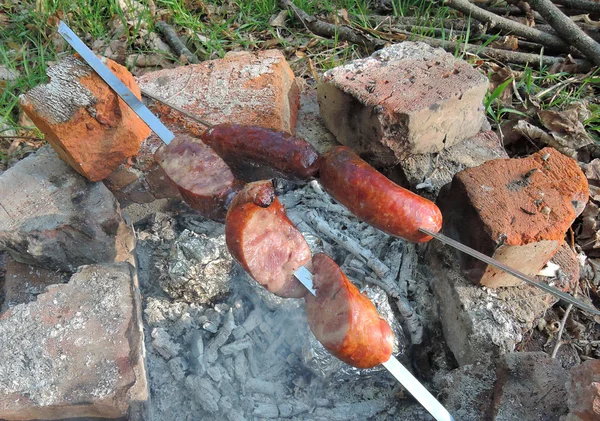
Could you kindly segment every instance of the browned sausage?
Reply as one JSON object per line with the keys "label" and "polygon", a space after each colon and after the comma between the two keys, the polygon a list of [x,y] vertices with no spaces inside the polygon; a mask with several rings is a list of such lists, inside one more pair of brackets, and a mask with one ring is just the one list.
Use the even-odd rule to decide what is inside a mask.
{"label": "browned sausage", "polygon": [[232,255],[250,275],[254,279],[272,293],[285,298],[301,298],[308,292],[305,288],[292,274],[301,266],[311,262],[311,250],[302,235],[287,217],[283,206],[274,195],[274,189],[271,181],[259,181],[246,185],[231,204],[226,217],[226,243]]}
{"label": "browned sausage", "polygon": [[198,139],[188,135],[180,134],[168,145],[161,146],[155,153],[155,158],[170,179],[175,183],[186,202],[194,209],[198,211],[207,218],[223,221],[226,214],[228,205],[244,184],[235,178],[233,174],[223,160],[209,147]]}
{"label": "browned sausage", "polygon": [[288,178],[294,181],[307,180],[314,176],[318,170],[318,164],[319,154],[310,143],[287,133],[261,127],[230,124],[219,124],[207,130],[201,137],[206,144],[212,147],[215,151],[232,169],[236,176],[245,181],[252,181],[268,179],[276,177]]}
{"label": "browned sausage", "polygon": [[320,343],[336,357],[350,365],[360,368],[370,368],[387,361],[391,356],[393,349],[394,335],[387,322],[379,316],[373,303],[356,288],[347,278],[336,263],[326,254],[320,253],[313,256],[313,286],[316,291],[316,297],[309,293],[305,297],[307,318],[311,330]]}
{"label": "browned sausage", "polygon": [[320,180],[323,186],[335,199],[341,203],[360,219],[377,228],[391,235],[403,238],[413,242],[423,242],[430,241],[431,237],[420,232],[417,228],[424,228],[437,233],[442,227],[442,214],[434,203],[411,192],[399,186],[394,183],[363,160],[349,148],[344,146],[333,148],[324,154],[320,166]]}

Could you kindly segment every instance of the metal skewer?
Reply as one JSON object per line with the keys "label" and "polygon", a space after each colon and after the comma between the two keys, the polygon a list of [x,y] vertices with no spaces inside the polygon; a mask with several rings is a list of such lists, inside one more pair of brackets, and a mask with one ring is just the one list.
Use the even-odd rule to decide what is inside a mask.
{"label": "metal skewer", "polygon": [[442,234],[433,232],[419,227],[419,231],[431,236],[441,242],[480,260],[488,264],[498,268],[511,275],[525,282],[568,302],[581,309],[595,315],[600,315],[600,311],[595,308],[580,301],[569,294],[564,292],[545,283],[537,281],[522,272],[494,259],[465,245]]}
{"label": "metal skewer", "polygon": [[[454,419],[446,409],[392,354],[389,360],[381,364],[408,390],[408,391],[434,418],[438,421],[453,421]],[[313,296],[317,296],[313,285],[312,275],[303,265],[293,274],[308,290]]]}
{"label": "metal skewer", "polygon": [[[99,75],[136,113],[167,145],[174,138],[174,134],[142,103],[133,94],[89,49],[68,27],[62,20],[59,26],[59,32],[63,37]],[[405,388],[439,421],[453,421],[453,419],[443,407],[393,356],[384,365]],[[310,291],[313,295],[317,292],[312,288],[312,275],[304,266],[296,270],[296,276]],[[187,113],[146,92],[142,92],[146,95],[188,115]],[[196,117],[191,117],[208,127],[212,126]]]}

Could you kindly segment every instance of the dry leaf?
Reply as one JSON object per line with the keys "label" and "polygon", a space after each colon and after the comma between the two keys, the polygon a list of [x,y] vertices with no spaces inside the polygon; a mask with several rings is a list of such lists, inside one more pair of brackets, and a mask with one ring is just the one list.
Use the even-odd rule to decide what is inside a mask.
{"label": "dry leaf", "polygon": [[19,78],[19,72],[15,70],[6,68],[5,66],[0,65],[0,80],[7,81],[13,81]]}
{"label": "dry leaf", "polygon": [[600,159],[596,158],[587,164],[583,164],[583,169],[588,181],[589,188],[590,192],[590,197],[594,200],[600,202]]}
{"label": "dry leaf", "polygon": [[337,18],[338,18],[336,23],[340,23],[348,25],[352,24],[351,23],[349,17],[348,11],[344,8],[337,10]]}
{"label": "dry leaf", "polygon": [[550,134],[559,145],[560,147],[552,145],[562,152],[567,151],[571,152],[569,155],[573,156],[575,151],[594,142],[588,134],[582,122],[586,118],[590,116],[585,105],[581,103],[577,103],[572,105],[564,111],[543,110],[538,112],[541,121],[545,128],[550,130]]}
{"label": "dry leaf", "polygon": [[273,14],[269,20],[269,25],[275,27],[285,27],[285,21],[288,14],[287,9],[285,10],[281,10],[278,14],[274,15]]}
{"label": "dry leaf", "polygon": [[490,45],[490,47],[500,49],[506,50],[510,50],[514,51],[518,49],[518,39],[514,36],[505,36],[493,41]]}
{"label": "dry leaf", "polygon": [[[509,67],[501,67],[495,72],[490,76],[490,85],[489,89],[493,93],[496,88],[508,80],[516,78],[513,72]],[[502,92],[498,98],[498,99],[503,106],[512,106],[513,85],[509,83]]]}

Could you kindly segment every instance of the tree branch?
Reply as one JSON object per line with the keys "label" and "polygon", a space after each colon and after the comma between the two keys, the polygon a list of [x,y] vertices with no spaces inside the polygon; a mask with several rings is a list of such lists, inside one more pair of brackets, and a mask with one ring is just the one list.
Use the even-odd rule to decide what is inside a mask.
{"label": "tree branch", "polygon": [[387,42],[363,34],[359,34],[347,27],[342,25],[340,26],[328,23],[309,15],[301,9],[295,6],[292,0],[280,0],[279,2],[281,7],[292,12],[296,18],[304,24],[308,30],[317,35],[328,37],[337,37],[338,39],[350,42],[354,44],[361,45],[371,51],[383,47]]}
{"label": "tree branch", "polygon": [[584,0],[553,0],[553,3],[565,6],[571,9],[577,9],[584,10],[588,12],[600,13],[600,3],[592,1]]}
{"label": "tree branch", "polygon": [[529,4],[552,26],[561,37],[574,46],[580,51],[592,62],[596,65],[600,65],[600,44],[596,43],[593,39],[586,35],[574,22],[565,15],[549,0],[529,0]]}
{"label": "tree branch", "polygon": [[545,47],[573,54],[577,52],[559,37],[545,33],[541,31],[499,16],[478,7],[466,0],[445,0],[445,4],[452,8],[472,17],[472,18],[498,28],[504,31],[527,39],[528,40],[544,45]]}
{"label": "tree branch", "polygon": [[186,56],[188,63],[196,64],[200,62],[196,55],[191,52],[185,45],[178,36],[175,30],[170,25],[163,21],[159,21],[155,26],[164,36],[167,43],[175,52],[179,56]]}

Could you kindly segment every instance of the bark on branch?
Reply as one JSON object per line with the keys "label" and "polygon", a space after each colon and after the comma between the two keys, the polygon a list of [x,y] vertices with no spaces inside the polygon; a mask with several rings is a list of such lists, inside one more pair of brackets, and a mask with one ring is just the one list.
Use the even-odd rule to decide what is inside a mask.
{"label": "bark on branch", "polygon": [[478,7],[466,0],[445,0],[445,4],[452,8],[472,17],[472,18],[498,28],[506,32],[543,45],[548,48],[571,53],[572,54],[577,52],[559,37],[545,33],[536,29],[499,16]]}
{"label": "bark on branch", "polygon": [[345,26],[332,24],[320,20],[314,17],[309,15],[301,9],[295,6],[291,0],[280,0],[279,2],[281,7],[292,12],[296,18],[304,24],[308,30],[315,34],[326,37],[337,37],[338,39],[350,42],[354,44],[361,45],[371,51],[383,47],[387,42],[374,38],[364,34],[360,34]]}
{"label": "bark on branch", "polygon": [[529,0],[529,4],[552,26],[561,37],[574,46],[586,56],[591,61],[596,65],[600,65],[600,45],[587,35],[570,19],[565,15],[549,0]]}
{"label": "bark on branch", "polygon": [[156,27],[163,35],[168,45],[175,51],[178,56],[185,56],[189,63],[196,64],[200,62],[196,55],[191,52],[185,45],[178,36],[175,30],[170,25],[163,21],[159,21],[156,25]]}
{"label": "bark on branch", "polygon": [[590,12],[600,13],[600,3],[592,1],[584,0],[553,0],[553,3],[568,7],[570,9],[578,9]]}

